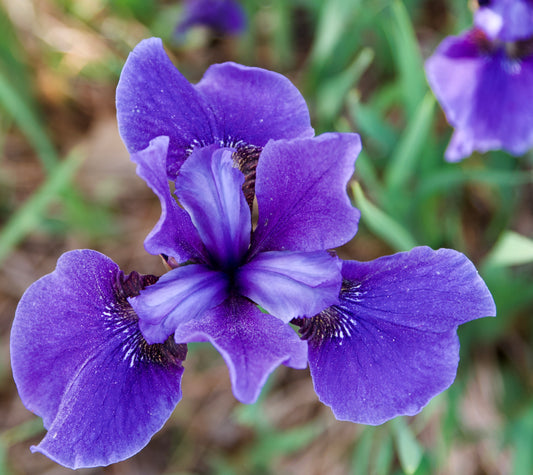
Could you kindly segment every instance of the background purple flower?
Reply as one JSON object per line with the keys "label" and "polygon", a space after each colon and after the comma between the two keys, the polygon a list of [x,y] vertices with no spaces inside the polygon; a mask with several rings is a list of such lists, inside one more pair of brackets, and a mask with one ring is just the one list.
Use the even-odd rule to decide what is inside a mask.
{"label": "background purple flower", "polygon": [[210,28],[217,34],[238,34],[242,32],[246,25],[246,18],[245,13],[241,5],[236,0],[184,0],[183,16],[176,28],[176,34],[181,35],[194,26],[204,26]]}
{"label": "background purple flower", "polygon": [[244,159],[258,155],[269,140],[310,137],[314,135],[305,101],[299,92],[288,79],[277,73],[258,68],[248,67],[232,63],[217,64],[210,67],[198,84],[192,86],[174,66],[164,51],[160,38],[152,38],[140,42],[128,57],[121,74],[116,94],[117,117],[120,134],[130,154],[147,148],[151,140],[159,136],[168,136],[170,140],[167,163],[167,172],[170,179],[174,179],[180,167],[193,149],[214,144],[223,147],[232,147],[240,151]]}
{"label": "background purple flower", "polygon": [[128,458],[143,448],[168,418],[181,397],[182,362],[186,355],[186,345],[176,345],[173,340],[157,345],[148,345],[140,333],[137,317],[127,300],[149,284],[153,284],[158,278],[133,273],[126,277],[108,257],[90,249],[67,252],[59,260],[55,271],[40,279],[27,289],[18,306],[11,334],[11,359],[13,374],[21,399],[28,409],[41,416],[48,432],[40,444],[31,448],[70,468],[106,465]]}
{"label": "background purple flower", "polygon": [[458,161],[468,156],[474,151],[484,152],[501,148],[514,155],[521,155],[533,146],[533,110],[530,106],[533,100],[533,50],[530,43],[517,43],[512,47],[490,40],[480,29],[474,29],[459,36],[446,38],[427,61],[425,66],[428,81],[443,109],[449,122],[455,129],[449,145],[445,153],[445,158],[449,161]]}
{"label": "background purple flower", "polygon": [[481,29],[492,39],[496,39],[506,42],[511,42],[530,38],[533,34],[533,2],[530,0],[484,0],[479,2],[479,7],[476,11],[474,17],[474,22],[475,26]]}

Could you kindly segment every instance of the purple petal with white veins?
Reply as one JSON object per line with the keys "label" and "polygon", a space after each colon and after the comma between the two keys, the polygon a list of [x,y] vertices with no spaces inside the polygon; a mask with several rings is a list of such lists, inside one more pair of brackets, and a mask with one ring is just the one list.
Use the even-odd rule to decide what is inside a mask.
{"label": "purple petal with white veins", "polygon": [[360,214],[358,210],[352,206],[346,191],[346,186],[354,171],[354,163],[361,149],[360,137],[356,134],[327,133],[312,139],[301,139],[289,141],[270,141],[262,152],[258,165],[255,189],[258,203],[259,217],[252,241],[253,252],[272,250],[318,251],[339,246],[347,242],[355,235]]}
{"label": "purple petal with white veins", "polygon": [[489,150],[503,149],[514,155],[521,155],[533,146],[533,109],[527,105],[533,101],[533,54],[517,59],[508,58],[503,48],[488,51],[487,40],[479,30],[472,30],[458,37],[449,37],[443,41],[434,54],[426,61],[426,72],[428,81],[443,109],[449,122],[456,130],[444,157],[449,161],[457,161],[463,159],[474,150],[485,152]]}
{"label": "purple petal with white veins", "polygon": [[225,144],[231,146],[241,142],[263,148],[270,139],[289,139],[301,137],[311,137],[315,134],[310,124],[309,112],[303,97],[296,87],[285,77],[278,73],[258,68],[244,66],[230,62],[210,66],[199,83],[194,87],[202,93],[212,108]]}
{"label": "purple petal with white veins", "polygon": [[207,147],[194,151],[182,167],[176,182],[176,194],[181,204],[188,212],[210,256],[212,263],[219,268],[233,268],[238,265],[248,248],[250,240],[251,224],[250,210],[242,191],[244,176],[238,169],[234,168],[232,156],[232,150]]}
{"label": "purple petal with white veins", "polygon": [[491,0],[488,4],[480,7],[475,13],[474,18],[474,22],[476,26],[482,29],[492,38],[505,42],[509,42],[526,39],[533,35],[533,2],[530,0]]}
{"label": "purple petal with white veins", "polygon": [[170,179],[174,179],[177,172],[187,156],[192,145],[211,144],[218,135],[212,112],[202,96],[173,65],[166,53],[159,38],[150,38],[140,42],[130,54],[123,68],[117,88],[116,95],[117,118],[120,134],[130,153],[145,149],[151,140],[159,136],[169,136],[170,142],[167,168]]}
{"label": "purple petal with white veins", "polygon": [[144,337],[148,343],[162,343],[175,331],[178,326],[191,319],[199,318],[205,311],[220,304],[228,295],[228,279],[223,273],[212,270],[204,265],[192,264],[173,269],[159,278],[157,283],[141,291],[140,295],[129,299],[130,304],[139,317],[139,327]]}
{"label": "purple petal with white veins", "polygon": [[145,240],[145,249],[152,254],[165,254],[173,257],[180,263],[190,259],[195,259],[206,256],[206,252],[198,234],[187,212],[178,206],[170,191],[166,173],[166,160],[169,141],[168,137],[157,137],[151,141],[149,147],[131,155],[131,159],[137,164],[137,173],[150,187],[158,197],[161,203],[162,212],[159,220]]}
{"label": "purple petal with white veins", "polygon": [[18,305],[11,335],[11,358],[13,374],[20,396],[26,407],[41,417],[48,432],[39,445],[31,450],[41,452],[57,462],[70,468],[87,467],[111,464],[132,456],[145,446],[166,421],[181,397],[180,383],[186,351],[185,345],[177,345],[171,340],[162,345],[149,345],[143,340],[137,325],[137,317],[125,299],[147,283],[149,278],[134,273],[126,278],[110,259],[96,251],[83,250],[66,253],[60,258],[55,270],[29,287]]}
{"label": "purple petal with white veins", "polygon": [[379,424],[398,415],[412,415],[420,411],[432,397],[446,389],[454,381],[459,357],[459,345],[455,330],[459,324],[481,317],[495,315],[494,301],[483,281],[470,261],[463,254],[445,248],[438,251],[423,247],[368,262],[344,262],[343,267],[343,284],[339,305],[331,307],[313,318],[296,320],[304,338],[308,340],[310,368],[316,391],[321,401],[331,407],[337,419],[369,424]]}
{"label": "purple petal with white veins", "polygon": [[310,252],[272,251],[258,254],[254,259],[243,266],[239,269],[236,278],[236,285],[240,293],[251,299],[273,315],[285,322],[289,322],[293,318],[300,316],[312,316],[329,306],[338,303],[338,297],[341,285],[341,261],[337,258],[324,251]]}
{"label": "purple petal with white veins", "polygon": [[221,305],[208,311],[202,319],[190,321],[179,327],[175,335],[176,341],[185,342],[209,341],[222,355],[228,367],[235,397],[243,403],[254,403],[269,374],[281,364],[300,369],[307,367],[307,344],[301,340],[290,326],[267,314],[262,313],[257,307],[247,300],[240,299],[229,299]]}

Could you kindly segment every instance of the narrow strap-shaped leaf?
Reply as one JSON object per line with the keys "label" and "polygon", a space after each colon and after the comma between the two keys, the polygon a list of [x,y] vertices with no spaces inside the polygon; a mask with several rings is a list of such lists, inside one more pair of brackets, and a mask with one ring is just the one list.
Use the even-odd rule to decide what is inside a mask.
{"label": "narrow strap-shaped leaf", "polygon": [[361,211],[361,218],[371,231],[397,251],[407,251],[417,246],[416,240],[403,226],[373,204],[367,200],[359,184],[357,182],[352,185],[352,192],[354,196],[356,205]]}
{"label": "narrow strap-shaped leaf", "polygon": [[6,224],[0,235],[0,263],[11,251],[26,235],[37,227],[45,214],[46,209],[53,200],[57,198],[64,188],[69,185],[71,179],[76,170],[82,162],[80,154],[76,152],[72,152],[66,159],[58,164],[50,173],[46,181],[23,205],[11,218]]}
{"label": "narrow strap-shaped leaf", "polygon": [[16,88],[12,87],[10,83],[5,76],[0,74],[0,104],[3,108],[13,119],[35,149],[45,169],[50,172],[58,161],[58,157],[54,147],[47,135],[42,124],[37,115],[19,94]]}

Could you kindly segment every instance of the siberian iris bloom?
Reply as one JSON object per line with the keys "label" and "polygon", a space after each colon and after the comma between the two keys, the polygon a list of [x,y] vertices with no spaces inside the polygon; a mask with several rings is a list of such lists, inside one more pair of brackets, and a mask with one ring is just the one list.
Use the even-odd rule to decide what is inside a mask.
{"label": "siberian iris bloom", "polygon": [[430,85],[441,105],[449,122],[455,129],[445,155],[447,161],[458,161],[470,155],[474,151],[485,152],[489,150],[502,149],[514,155],[521,155],[533,146],[533,110],[529,105],[533,100],[533,2],[524,0],[491,0],[482,2],[475,14],[475,27],[459,36],[446,38],[426,63],[426,74]]}
{"label": "siberian iris bloom", "polygon": [[244,11],[241,5],[234,0],[185,0],[184,4],[183,17],[176,28],[176,35],[182,35],[194,26],[204,26],[209,28],[219,34],[239,34],[244,30],[246,23],[246,19]]}
{"label": "siberian iris bloom", "polygon": [[[165,169],[168,137],[155,138],[146,150],[133,154],[139,173],[161,199],[162,216],[148,239],[167,247],[178,266],[159,278],[133,273],[126,277],[110,259],[92,250],[71,251],[60,258],[56,270],[27,289],[17,309],[10,342],[13,372],[24,405],[42,417],[48,433],[35,449],[71,468],[105,465],[125,459],[141,449],[166,420],[181,397],[180,380],[188,341],[210,341],[227,362],[234,394],[241,402],[253,403],[268,375],[280,364],[302,369],[309,363],[316,393],[339,419],[376,425],[400,414],[414,414],[454,381],[458,360],[457,325],[496,312],[491,295],[467,257],[454,251],[421,248],[368,262],[341,261],[328,249],[346,241],[355,231],[359,212],[350,206],[344,189],[360,146],[355,134],[328,134],[312,139],[268,142],[259,160],[255,188],[259,215],[254,228],[243,188],[246,176],[233,166],[235,150],[206,147],[194,150],[175,181],[176,204],[168,186]],[[156,235],[163,230],[169,235],[165,245]],[[300,327],[300,340],[290,324]]]}
{"label": "siberian iris bloom", "polygon": [[[138,173],[161,200],[162,215],[144,243],[148,252],[165,255],[172,270],[160,277],[123,273],[110,258],[89,249],[63,254],[55,270],[29,287],[18,305],[11,337],[11,357],[14,378],[25,406],[42,417],[48,432],[36,449],[69,468],[105,465],[125,459],[139,451],[164,424],[181,397],[181,379],[188,341],[209,341],[220,352],[227,365],[235,397],[245,403],[254,403],[268,375],[280,364],[295,368],[310,367],[316,393],[339,419],[376,425],[399,414],[415,414],[434,396],[453,383],[458,362],[457,326],[470,320],[496,314],[492,297],[469,259],[456,251],[421,248],[368,262],[341,261],[332,250],[350,240],[356,232],[360,212],[351,206],[345,189],[361,146],[357,134],[325,134],[314,138],[304,101],[292,85],[277,74],[230,64],[212,67],[197,86],[192,86],[174,69],[157,40],[148,40],[135,50],[123,75],[117,101],[120,126]],[[250,211],[257,206],[257,220]]]}
{"label": "siberian iris bloom", "polygon": [[160,38],[152,38],[140,42],[128,57],[121,74],[116,94],[117,119],[121,136],[129,152],[134,153],[145,149],[153,138],[160,136],[168,136],[170,140],[167,163],[167,172],[170,179],[175,179],[179,168],[194,149],[214,144],[219,146],[236,148],[241,169],[246,172],[249,164],[254,162],[264,146],[270,140],[312,137],[314,132],[310,124],[309,112],[304,99],[296,87],[284,76],[267,70],[230,63],[213,64],[196,85],[191,85],[174,66],[163,49]]}

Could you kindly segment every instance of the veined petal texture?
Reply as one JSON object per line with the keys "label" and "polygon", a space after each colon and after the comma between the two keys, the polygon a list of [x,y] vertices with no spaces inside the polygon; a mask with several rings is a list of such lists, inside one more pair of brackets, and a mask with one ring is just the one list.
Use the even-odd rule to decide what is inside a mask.
{"label": "veined petal texture", "polygon": [[191,319],[199,318],[207,310],[220,304],[228,296],[228,280],[222,272],[214,271],[202,264],[193,264],[173,269],[161,277],[157,283],[141,291],[140,295],[129,299],[131,305],[140,318],[139,327],[146,341],[150,343],[160,343],[165,341],[176,329],[181,324]]}
{"label": "veined petal texture", "polygon": [[259,159],[255,189],[258,203],[258,222],[252,241],[252,252],[275,250],[316,251],[337,247],[347,242],[355,235],[360,214],[351,204],[346,191],[346,186],[354,171],[355,160],[361,149],[360,137],[356,134],[327,133],[312,139],[300,139],[288,141],[272,141],[267,144]]}
{"label": "veined petal texture", "polygon": [[300,319],[296,321],[309,345],[309,362],[315,389],[321,401],[331,407],[337,419],[369,424],[380,424],[396,416],[416,414],[434,396],[447,388],[454,381],[459,357],[459,344],[456,333],[457,326],[472,319],[495,315],[495,305],[489,291],[472,264],[465,256],[455,251],[444,249],[436,251],[424,247],[368,262],[344,262],[343,267],[344,281],[339,304],[310,319]]}
{"label": "veined petal texture", "polygon": [[311,137],[315,134],[310,124],[309,112],[303,97],[296,87],[284,75],[268,70],[228,62],[210,66],[206,71],[203,78],[195,87],[206,99],[212,109],[217,121],[218,128],[222,133],[222,138],[227,145],[241,143],[262,147],[271,139],[287,139]]}
{"label": "veined petal texture", "polygon": [[164,254],[174,257],[179,263],[187,260],[205,256],[206,252],[198,234],[187,212],[181,208],[171,194],[166,173],[166,163],[169,139],[163,136],[152,140],[147,148],[131,155],[131,159],[137,164],[137,173],[150,187],[158,197],[161,203],[162,212],[159,220],[145,240],[145,249],[152,254]]}
{"label": "veined petal texture", "polygon": [[206,147],[194,151],[182,167],[176,182],[176,194],[182,205],[188,212],[209,254],[210,259],[216,268],[233,268],[238,265],[246,252],[250,243],[251,221],[250,211],[242,190],[244,176],[238,169],[233,166],[232,149],[217,149],[213,147]]}
{"label": "veined petal texture", "polygon": [[267,70],[239,65],[234,63],[225,63],[211,66],[196,86],[191,85],[173,65],[164,50],[160,38],[150,38],[139,43],[129,56],[122,71],[116,94],[117,117],[120,134],[130,153],[145,149],[154,137],[167,135],[170,139],[167,166],[168,178],[175,179],[179,169],[194,148],[215,144],[223,147],[227,146],[248,145],[261,148],[271,139],[287,139],[313,136],[314,132],[310,125],[310,118],[305,101],[295,86],[284,76]]}
{"label": "veined petal texture", "polygon": [[338,303],[338,297],[341,285],[341,261],[325,251],[307,252],[277,251],[259,253],[253,260],[240,268],[236,278],[236,284],[241,294],[249,298],[273,315],[285,322],[289,322],[293,318],[300,316],[312,316],[329,306]]}
{"label": "veined petal texture", "polygon": [[281,364],[300,369],[307,367],[307,344],[300,339],[292,328],[270,315],[261,312],[254,304],[243,298],[230,298],[221,305],[206,312],[202,319],[189,321],[178,328],[175,335],[176,341],[187,342],[209,341],[222,355],[229,369],[233,392],[236,398],[245,404],[255,402],[269,374]]}
{"label": "veined petal texture", "polygon": [[166,53],[159,38],[150,38],[140,42],[130,54],[122,70],[116,93],[117,118],[120,135],[130,153],[145,149],[151,140],[159,136],[168,136],[170,140],[168,164],[170,170],[169,177],[175,179],[175,174],[187,156],[192,144],[213,144],[213,137],[218,136],[214,117],[202,96],[173,65]]}
{"label": "veined petal texture", "polygon": [[48,432],[39,445],[31,450],[41,452],[62,465],[72,468],[106,465],[128,458],[143,448],[168,418],[181,397],[180,382],[187,348],[170,341],[162,345],[149,345],[143,340],[137,325],[137,318],[126,299],[127,295],[136,293],[146,278],[133,273],[127,278],[109,258],[94,251],[82,250],[67,252],[59,259],[56,270],[29,286],[18,306],[11,334],[11,358],[14,378],[22,400],[28,409],[41,416]]}

